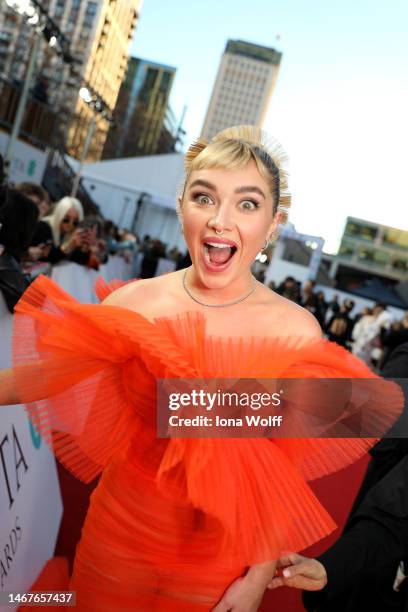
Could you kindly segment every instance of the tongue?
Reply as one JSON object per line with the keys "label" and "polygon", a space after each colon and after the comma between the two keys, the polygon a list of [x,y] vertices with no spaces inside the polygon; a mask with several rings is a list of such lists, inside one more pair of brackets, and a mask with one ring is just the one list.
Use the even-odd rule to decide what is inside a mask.
{"label": "tongue", "polygon": [[225,263],[230,257],[231,253],[231,249],[228,247],[222,248],[208,246],[209,254],[209,258],[212,263],[221,264]]}

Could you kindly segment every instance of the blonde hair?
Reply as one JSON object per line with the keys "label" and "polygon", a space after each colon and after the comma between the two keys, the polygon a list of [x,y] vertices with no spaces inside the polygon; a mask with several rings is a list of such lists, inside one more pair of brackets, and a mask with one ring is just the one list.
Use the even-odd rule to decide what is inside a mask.
{"label": "blonde hair", "polygon": [[227,128],[216,135],[208,142],[200,138],[190,146],[185,157],[185,176],[182,187],[181,194],[183,198],[186,185],[193,171],[210,168],[237,169],[245,167],[251,160],[255,161],[261,175],[269,186],[273,199],[273,216],[279,211],[281,215],[281,223],[286,223],[291,200],[288,190],[288,176],[284,166],[287,160],[286,156],[280,144],[270,138],[264,130],[255,126],[245,125]]}
{"label": "blonde hair", "polygon": [[41,220],[48,222],[51,227],[53,238],[54,246],[60,246],[61,240],[61,231],[60,227],[62,221],[68,212],[73,208],[78,213],[79,221],[83,221],[84,215],[83,208],[81,202],[76,198],[69,196],[64,197],[55,204],[52,214],[45,217]]}

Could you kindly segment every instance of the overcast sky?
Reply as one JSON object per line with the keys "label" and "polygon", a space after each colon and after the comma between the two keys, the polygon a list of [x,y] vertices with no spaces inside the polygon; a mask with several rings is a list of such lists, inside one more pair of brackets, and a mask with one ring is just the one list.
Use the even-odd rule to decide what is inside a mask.
{"label": "overcast sky", "polygon": [[275,48],[284,53],[278,79],[264,127],[281,142],[289,157],[290,185],[293,196],[291,219],[298,231],[324,237],[326,251],[333,252],[337,250],[347,214],[408,230],[408,34],[408,2],[403,0],[234,0],[144,0],[132,48],[132,55],[175,66],[177,71],[170,102],[178,118],[185,103],[188,107],[184,127],[187,131],[186,143],[199,136],[222,53],[228,38],[241,39]]}

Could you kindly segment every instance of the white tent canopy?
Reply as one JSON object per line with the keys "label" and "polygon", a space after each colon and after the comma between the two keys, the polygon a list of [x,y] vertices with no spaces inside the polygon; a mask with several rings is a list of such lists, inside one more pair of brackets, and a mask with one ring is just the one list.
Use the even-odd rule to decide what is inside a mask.
{"label": "white tent canopy", "polygon": [[[148,234],[165,242],[169,247],[176,246],[182,250],[186,249],[176,214],[176,201],[184,173],[184,155],[179,153],[109,160],[86,164],[82,172],[83,184],[99,206],[104,216],[122,227],[134,230],[141,236]],[[140,209],[137,214],[137,203],[142,193],[147,195]],[[133,224],[137,216],[137,223]]]}
{"label": "white tent canopy", "polygon": [[179,188],[183,178],[184,168],[184,156],[180,153],[167,154],[109,160],[86,164],[83,171],[83,177],[88,182],[94,179],[99,182],[101,179],[122,188],[139,193],[145,192],[150,194],[154,203],[174,209]]}

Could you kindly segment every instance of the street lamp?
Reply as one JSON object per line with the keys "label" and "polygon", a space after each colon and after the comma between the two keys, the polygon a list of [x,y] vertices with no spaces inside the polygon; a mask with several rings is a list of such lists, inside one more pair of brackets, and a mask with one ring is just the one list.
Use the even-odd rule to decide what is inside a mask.
{"label": "street lamp", "polygon": [[52,47],[60,46],[57,52],[63,56],[64,62],[71,63],[75,60],[69,52],[69,41],[61,32],[56,24],[46,12],[37,0],[5,0],[8,7],[20,14],[26,17],[27,23],[34,27],[34,39],[23,85],[21,92],[15,117],[5,153],[4,162],[5,172],[8,173],[11,162],[15,144],[18,138],[26,107],[33,74],[35,69],[37,59],[40,48],[41,38],[41,34]]}
{"label": "street lamp", "polygon": [[72,185],[71,194],[72,197],[76,197],[80,182],[85,160],[88,153],[93,136],[96,125],[96,113],[99,113],[101,117],[105,119],[109,122],[112,121],[112,113],[102,98],[94,92],[89,85],[80,88],[79,93],[80,98],[87,104],[96,111],[89,123],[85,140],[76,174]]}

